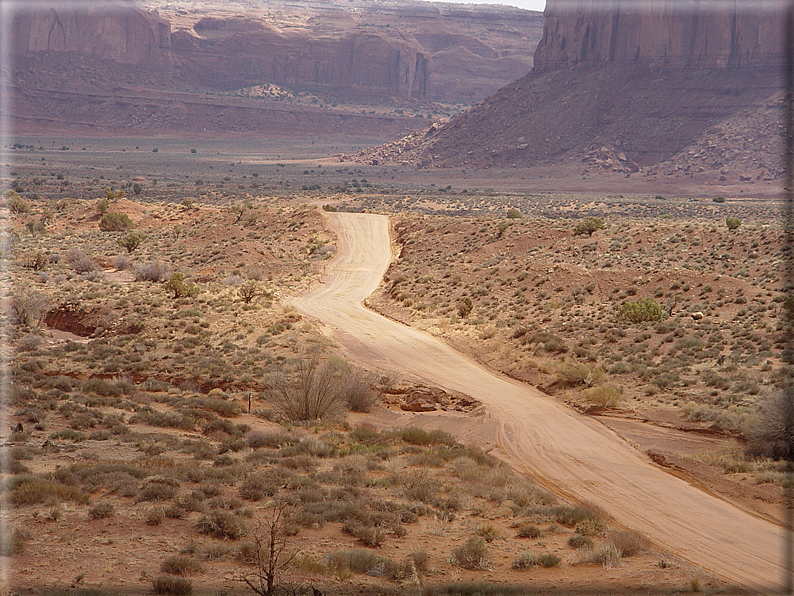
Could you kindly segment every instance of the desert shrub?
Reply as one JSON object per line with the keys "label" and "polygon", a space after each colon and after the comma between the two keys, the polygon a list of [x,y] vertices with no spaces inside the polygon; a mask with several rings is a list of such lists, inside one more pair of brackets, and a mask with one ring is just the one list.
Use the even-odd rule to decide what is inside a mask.
{"label": "desert shrub", "polygon": [[515,570],[526,570],[537,566],[550,567],[556,567],[561,561],[560,557],[551,553],[545,553],[538,555],[528,552],[522,554],[511,563],[511,568]]}
{"label": "desert shrub", "polygon": [[572,386],[583,385],[590,387],[601,384],[606,378],[606,371],[600,366],[571,360],[567,360],[556,364],[557,379],[556,383]]}
{"label": "desert shrub", "polygon": [[429,504],[435,503],[438,499],[442,486],[440,481],[423,473],[418,473],[405,479],[405,486],[404,493],[407,498]]}
{"label": "desert shrub", "polygon": [[732,231],[738,229],[741,225],[742,221],[738,218],[728,217],[726,220],[726,227]]}
{"label": "desert shrub", "polygon": [[406,427],[397,431],[401,440],[412,445],[425,446],[440,444],[452,447],[458,444],[454,436],[445,431],[439,430],[434,430],[428,431],[420,428],[410,427]]}
{"label": "desert shrub", "polygon": [[541,529],[535,525],[531,524],[523,524],[518,527],[516,532],[516,536],[520,538],[527,538],[534,539],[543,537],[543,533]]}
{"label": "desert shrub", "polygon": [[328,567],[338,575],[342,575],[346,572],[350,572],[375,576],[397,577],[399,566],[391,560],[364,549],[355,549],[350,551],[331,553],[326,558],[326,563]]}
{"label": "desert shrub", "polygon": [[594,551],[587,561],[602,565],[604,568],[609,569],[619,564],[620,563],[621,553],[612,543],[607,542]]}
{"label": "desert shrub", "polygon": [[8,189],[4,194],[6,205],[12,214],[22,214],[29,213],[31,209],[30,203],[23,199],[17,192],[12,189]]}
{"label": "desert shrub", "polygon": [[136,263],[133,267],[133,271],[136,281],[142,281],[159,282],[165,279],[170,274],[170,266],[162,261],[156,260],[142,263]]}
{"label": "desert shrub", "polygon": [[136,497],[135,501],[136,503],[169,500],[175,497],[177,492],[176,487],[166,484],[158,482],[149,482],[142,488]]}
{"label": "desert shrub", "polygon": [[790,387],[764,400],[761,404],[757,422],[748,429],[748,443],[747,450],[750,455],[791,461],[794,456],[794,429],[791,423],[794,418],[794,388]]}
{"label": "desert shrub", "polygon": [[633,323],[637,323],[653,321],[662,321],[664,318],[663,310],[660,304],[652,298],[646,298],[635,301],[625,301],[618,307],[616,312],[618,320]]}
{"label": "desert shrub", "polygon": [[100,221],[99,226],[102,231],[125,231],[133,228],[134,224],[127,214],[115,212],[110,212],[103,215]]}
{"label": "desert shrub", "polygon": [[68,250],[65,255],[65,260],[74,271],[81,274],[101,269],[94,259],[85,254],[82,250],[73,247]]}
{"label": "desert shrub", "polygon": [[320,457],[325,458],[334,456],[336,452],[336,446],[332,443],[310,437],[300,439],[297,443],[283,447],[278,454],[281,457],[290,457],[300,455],[306,455],[314,457]]}
{"label": "desert shrub", "polygon": [[88,511],[89,516],[93,519],[105,519],[111,517],[115,514],[115,508],[112,503],[104,502],[105,503],[100,503],[95,506]]}
{"label": "desert shrub", "polygon": [[173,298],[176,299],[184,297],[196,297],[199,293],[199,287],[192,283],[185,281],[183,273],[175,272],[170,277],[168,281],[163,286],[166,291],[173,293]]}
{"label": "desert shrub", "polygon": [[620,554],[620,558],[634,556],[648,550],[651,545],[647,537],[641,533],[635,530],[612,530],[607,536],[607,542],[613,546]]}
{"label": "desert shrub", "polygon": [[537,566],[538,563],[536,555],[530,552],[525,552],[527,553],[523,553],[512,562],[511,568],[515,570],[526,570]]}
{"label": "desert shrub", "polygon": [[11,503],[15,505],[30,505],[43,503],[56,505],[63,501],[72,501],[76,503],[84,504],[88,502],[88,496],[77,486],[64,484],[51,480],[28,474],[24,474],[8,479],[4,484],[4,488],[11,490]]}
{"label": "desert shrub", "polygon": [[576,224],[574,231],[574,235],[579,235],[588,234],[589,237],[597,230],[605,228],[605,222],[602,218],[590,216]]}
{"label": "desert shrub", "polygon": [[162,507],[155,507],[148,510],[146,516],[146,523],[149,525],[158,526],[164,521],[165,517],[165,513]]}
{"label": "desert shrub", "polygon": [[591,509],[585,507],[564,505],[556,507],[553,511],[556,521],[561,524],[568,527],[575,527],[584,522],[591,522],[596,521],[602,523],[599,515]]}
{"label": "desert shrub", "polygon": [[578,535],[570,536],[567,542],[570,547],[579,550],[592,549],[593,545],[592,539],[586,536],[576,534]]}
{"label": "desert shrub", "polygon": [[164,560],[160,567],[160,571],[166,574],[184,576],[193,573],[201,572],[201,567],[198,562],[185,555],[174,555]]}
{"label": "desert shrub", "polygon": [[496,526],[492,524],[484,524],[477,527],[476,534],[482,538],[485,542],[490,543],[502,536],[501,530]]}
{"label": "desert shrub", "polygon": [[519,219],[522,217],[521,213],[518,209],[514,208],[509,208],[506,213],[506,217],[509,219]]}
{"label": "desert shrub", "polygon": [[40,326],[43,320],[49,306],[49,300],[43,295],[37,292],[29,291],[15,293],[11,298],[11,309],[14,321],[19,325],[25,327],[36,327]]}
{"label": "desert shrub", "polygon": [[583,392],[588,401],[594,404],[605,407],[616,407],[620,402],[623,395],[622,388],[608,384],[587,389]]}
{"label": "desert shrub", "polygon": [[551,567],[555,567],[561,562],[561,558],[555,554],[549,553],[543,553],[537,557],[538,564],[543,567],[549,568]]}
{"label": "desert shrub", "polygon": [[221,399],[211,398],[201,398],[196,404],[198,407],[212,411],[223,417],[227,418],[236,417],[242,412],[242,408],[238,403]]}
{"label": "desert shrub", "polygon": [[317,420],[337,416],[346,408],[346,394],[345,387],[350,374],[351,367],[343,360],[332,358],[321,363],[317,352],[299,360],[292,375],[281,374],[272,379],[271,385],[277,388],[268,392],[268,398],[286,419],[292,421],[302,421]]}
{"label": "desert shrub", "polygon": [[191,582],[185,578],[168,575],[160,575],[153,579],[153,594],[161,594],[175,596],[190,596],[193,592],[193,587]]}
{"label": "desert shrub", "polygon": [[372,388],[373,383],[373,379],[362,371],[354,369],[346,376],[344,388],[344,397],[348,410],[355,412],[369,412],[371,408],[375,405],[377,399]]}
{"label": "desert shrub", "polygon": [[342,526],[343,531],[347,532],[368,546],[374,547],[378,547],[382,545],[386,538],[386,531],[382,528],[378,526],[370,526],[350,521]]}
{"label": "desert shrub", "polygon": [[232,513],[224,510],[214,510],[200,517],[196,524],[197,529],[201,533],[224,539],[237,540],[246,535],[247,529],[242,520]]}
{"label": "desert shrub", "polygon": [[146,234],[139,232],[133,232],[126,233],[124,236],[117,240],[117,243],[126,250],[129,255],[136,250],[148,237]]}
{"label": "desert shrub", "polygon": [[450,559],[452,563],[466,569],[475,570],[481,570],[487,568],[489,563],[487,547],[484,540],[478,537],[471,537],[465,544],[455,548]]}
{"label": "desert shrub", "polygon": [[293,435],[289,435],[284,433],[267,433],[259,431],[250,431],[245,437],[247,443],[252,449],[273,448],[280,448],[284,446],[293,445],[299,441],[299,438]]}

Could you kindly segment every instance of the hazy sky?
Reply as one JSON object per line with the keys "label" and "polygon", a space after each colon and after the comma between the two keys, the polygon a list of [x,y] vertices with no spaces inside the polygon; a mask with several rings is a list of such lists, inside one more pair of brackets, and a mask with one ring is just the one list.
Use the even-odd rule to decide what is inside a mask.
{"label": "hazy sky", "polygon": [[545,0],[451,0],[452,2],[486,4],[501,4],[519,7],[525,9],[543,11],[545,4]]}

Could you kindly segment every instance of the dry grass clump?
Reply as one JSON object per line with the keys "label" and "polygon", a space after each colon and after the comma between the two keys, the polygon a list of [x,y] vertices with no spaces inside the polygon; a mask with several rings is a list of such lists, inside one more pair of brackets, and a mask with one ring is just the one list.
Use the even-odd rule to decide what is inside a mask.
{"label": "dry grass clump", "polygon": [[606,539],[607,543],[612,545],[620,553],[620,557],[631,557],[643,553],[650,549],[651,543],[645,535],[635,530],[611,530],[607,535]]}
{"label": "dry grass clump", "polygon": [[548,567],[557,567],[561,561],[560,557],[551,553],[536,554],[529,552],[522,554],[511,563],[511,568],[515,570],[527,570],[537,566]]}
{"label": "dry grass clump", "polygon": [[197,573],[201,571],[201,565],[193,559],[187,556],[181,554],[169,557],[163,561],[160,567],[160,572],[174,575],[185,576],[193,573]]}
{"label": "dry grass clump", "polygon": [[109,502],[104,502],[97,505],[90,509],[88,513],[91,519],[106,519],[111,517],[115,515],[115,508],[113,504]]}
{"label": "dry grass clump", "polygon": [[485,541],[479,537],[471,537],[465,544],[453,549],[450,561],[453,564],[469,570],[480,570],[487,569],[490,563],[488,556],[488,550]]}
{"label": "dry grass clump", "polygon": [[196,523],[196,527],[200,533],[209,535],[221,539],[238,540],[247,534],[247,526],[238,516],[228,511],[222,510],[214,510],[202,515]]}
{"label": "dry grass clump", "polygon": [[84,493],[80,487],[61,483],[50,479],[30,474],[23,474],[6,479],[3,489],[11,491],[11,503],[18,506],[40,504],[57,505],[64,501],[72,501],[79,504],[84,504],[88,502],[88,495]]}
{"label": "dry grass clump", "polygon": [[193,587],[191,582],[184,578],[171,575],[160,575],[153,579],[152,593],[156,594],[160,594],[172,596],[190,596],[193,592]]}

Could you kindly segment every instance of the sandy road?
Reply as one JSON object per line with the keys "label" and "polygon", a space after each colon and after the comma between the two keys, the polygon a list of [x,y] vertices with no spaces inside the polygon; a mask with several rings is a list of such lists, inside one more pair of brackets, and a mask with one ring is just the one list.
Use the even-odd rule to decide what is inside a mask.
{"label": "sandy road", "polygon": [[734,583],[764,593],[779,592],[784,570],[781,561],[783,529],[746,512],[661,470],[599,422],[581,415],[528,386],[493,373],[429,335],[394,322],[364,308],[361,301],[376,288],[392,257],[387,218],[381,215],[329,213],[330,223],[339,235],[339,253],[329,265],[324,282],[293,302],[298,310],[331,326],[336,340],[359,361],[381,369],[397,371],[449,390],[462,392],[481,400],[495,421],[492,441],[513,467],[540,479],[560,493],[599,504],[620,524],[645,532],[657,545]]}

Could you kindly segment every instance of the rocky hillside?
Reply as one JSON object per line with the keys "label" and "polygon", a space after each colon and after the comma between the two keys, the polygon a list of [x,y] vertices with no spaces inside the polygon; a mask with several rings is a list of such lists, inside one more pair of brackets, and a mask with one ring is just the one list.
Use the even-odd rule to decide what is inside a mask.
{"label": "rocky hillside", "polygon": [[756,2],[753,10],[693,9],[685,2],[645,2],[643,11],[631,10],[633,2],[616,0],[605,11],[604,3],[548,1],[543,37],[536,52],[533,71],[445,125],[360,155],[362,160],[371,162],[400,161],[422,166],[528,166],[546,163],[583,163],[583,172],[618,171],[631,175],[708,174],[719,180],[751,181],[779,176],[780,105],[778,94],[781,34],[775,13]]}
{"label": "rocky hillside", "polygon": [[[48,120],[83,123],[84,106],[68,104],[76,98],[53,95],[64,91],[77,95],[101,116],[108,114],[119,130],[138,126],[130,110],[116,110],[113,99],[119,95],[152,107],[152,112],[170,108],[175,98],[156,96],[163,92],[221,94],[255,100],[256,105],[300,103],[300,96],[311,96],[308,108],[368,103],[432,110],[435,102],[471,104],[531,70],[532,53],[541,35],[543,15],[508,7],[488,7],[408,1],[387,3],[358,0],[324,0],[310,3],[276,2],[261,3],[191,2],[133,4],[122,0],[82,3],[64,0],[44,8],[41,4],[23,5],[14,15],[12,48],[18,117],[31,126],[45,126]],[[183,127],[213,130],[203,114],[188,112]],[[215,112],[223,112],[227,106],[216,106]],[[178,98],[188,108],[194,103]]]}

